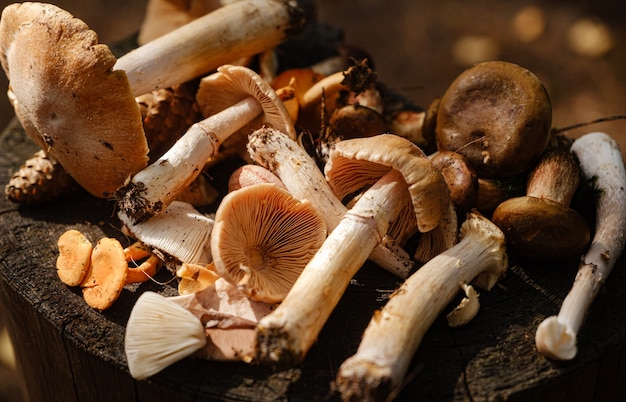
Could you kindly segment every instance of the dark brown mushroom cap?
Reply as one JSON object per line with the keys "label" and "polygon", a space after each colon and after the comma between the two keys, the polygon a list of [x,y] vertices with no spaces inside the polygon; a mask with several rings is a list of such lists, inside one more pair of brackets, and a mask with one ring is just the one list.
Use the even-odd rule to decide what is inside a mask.
{"label": "dark brown mushroom cap", "polygon": [[464,71],[451,84],[441,99],[437,112],[436,131],[438,149],[460,152],[469,159],[480,177],[503,177],[515,175],[525,170],[536,160],[546,147],[549,141],[552,115],[550,99],[546,90],[538,78],[528,70],[516,64],[498,61],[480,63]]}
{"label": "dark brown mushroom cap", "polygon": [[340,200],[349,195],[355,194],[370,186],[392,169],[399,170],[407,184],[407,188],[411,196],[413,211],[420,232],[427,232],[439,225],[442,217],[448,210],[450,203],[449,192],[445,181],[441,173],[424,154],[422,150],[410,141],[402,137],[392,134],[381,134],[376,136],[350,139],[338,142],[330,153],[330,158],[325,167],[325,174],[331,188]]}
{"label": "dark brown mushroom cap", "polygon": [[478,199],[479,187],[478,177],[474,168],[469,162],[466,157],[459,153],[450,151],[443,151],[435,153],[431,158],[432,163],[441,171],[449,189],[452,202],[457,207],[460,212],[464,214],[474,208]]}
{"label": "dark brown mushroom cap", "polygon": [[216,270],[221,276],[238,287],[252,299],[272,303],[281,301],[285,297],[295,281],[309,261],[321,246],[326,237],[326,225],[324,217],[307,201],[299,201],[288,192],[270,183],[260,183],[241,188],[226,195],[216,211],[215,222],[211,236],[211,250]]}
{"label": "dark brown mushroom cap", "polygon": [[492,221],[503,231],[509,248],[520,256],[531,260],[542,261],[554,261],[575,258],[579,258],[588,245],[590,238],[590,230],[586,221],[574,210],[549,199],[524,196],[509,199],[500,204],[494,211],[492,215]]}
{"label": "dark brown mushroom cap", "polygon": [[9,80],[9,96],[16,114],[28,135],[62,165],[65,169],[85,190],[98,197],[110,197],[130,176],[146,166],[148,159],[148,147],[143,131],[141,114],[123,71],[112,71],[116,59],[107,46],[97,43],[97,36],[85,23],[63,10],[52,5],[39,3],[12,4],[4,9],[0,23],[0,60]]}

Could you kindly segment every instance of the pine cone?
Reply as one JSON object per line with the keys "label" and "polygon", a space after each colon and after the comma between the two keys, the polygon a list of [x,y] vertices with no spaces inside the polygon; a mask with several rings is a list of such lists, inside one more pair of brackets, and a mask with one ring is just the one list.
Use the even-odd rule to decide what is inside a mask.
{"label": "pine cone", "polygon": [[167,88],[156,90],[136,98],[143,117],[143,125],[150,150],[150,160],[154,161],[172,146],[174,142],[184,134],[191,125],[202,119],[199,108],[196,103],[195,96],[200,81],[196,80]]}
{"label": "pine cone", "polygon": [[13,174],[5,188],[5,194],[9,200],[18,203],[28,205],[44,203],[55,199],[61,196],[77,190],[79,186],[60,164],[43,150],[40,150],[27,160],[17,172]]}

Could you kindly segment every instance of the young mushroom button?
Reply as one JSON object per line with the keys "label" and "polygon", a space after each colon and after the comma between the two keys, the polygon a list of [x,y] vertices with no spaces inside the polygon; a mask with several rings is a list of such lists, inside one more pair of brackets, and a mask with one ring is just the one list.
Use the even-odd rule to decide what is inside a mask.
{"label": "young mushroom button", "polygon": [[305,25],[305,12],[300,3],[288,1],[263,0],[234,2],[141,46],[116,60],[107,46],[97,43],[97,35],[83,22],[56,6],[42,3],[15,3],[4,8],[0,22],[0,60],[10,83],[9,97],[26,132],[44,149],[50,152],[79,184],[95,196],[109,198],[132,175],[148,163],[148,150],[135,97],[159,88],[165,88],[191,80],[241,56],[252,55],[281,43],[291,34],[298,32]]}
{"label": "young mushroom button", "polygon": [[436,124],[436,142],[439,150],[455,151],[461,153],[467,157],[476,170],[479,177],[503,177],[515,175],[526,170],[540,155],[549,142],[552,113],[550,100],[546,90],[538,78],[529,71],[516,64],[499,61],[491,61],[477,64],[460,74],[451,84],[442,97],[438,106]]}
{"label": "young mushroom button", "polygon": [[[321,247],[306,266],[283,301],[272,313],[260,320],[257,329],[257,358],[259,362],[272,365],[288,365],[301,362],[310,348],[356,272],[360,268],[376,245],[380,243],[391,225],[407,202],[413,201],[414,217],[420,230],[431,230],[438,225],[443,212],[448,208],[448,191],[442,176],[418,148],[408,140],[391,135],[388,140],[396,145],[394,155],[378,155],[374,158],[386,159],[390,164],[381,171],[386,171],[356,202],[326,239]],[[354,147],[362,150],[354,153],[353,158],[365,160],[376,154],[375,137],[363,139],[354,139],[341,142],[355,141],[359,146]],[[331,153],[329,163],[334,163],[335,158],[348,158],[335,149]],[[365,144],[361,140],[373,141]],[[384,142],[388,138],[379,138]],[[430,199],[424,199],[426,193]]]}

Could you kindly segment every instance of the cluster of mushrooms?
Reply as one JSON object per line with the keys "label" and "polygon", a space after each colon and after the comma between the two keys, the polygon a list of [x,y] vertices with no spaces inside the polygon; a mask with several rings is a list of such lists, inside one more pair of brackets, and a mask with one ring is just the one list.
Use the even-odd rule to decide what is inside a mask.
{"label": "cluster of mushrooms", "polygon": [[[540,261],[581,257],[578,275],[557,316],[547,318],[536,331],[537,350],[553,359],[572,359],[576,354],[576,334],[593,299],[623,251],[626,234],[626,176],[622,156],[614,140],[605,133],[588,133],[572,141],[551,129],[551,104],[545,88],[533,73],[515,64],[499,61],[481,63],[466,70],[425,110],[400,99],[379,83],[367,60],[279,70],[273,49],[307,25],[306,2],[272,0],[240,1],[227,3],[149,40],[117,59],[85,24],[58,7],[40,2],[6,6],[0,21],[0,59],[11,84],[7,93],[26,132],[43,149],[7,184],[7,193],[15,202],[32,203],[79,187],[96,197],[112,200],[123,231],[137,241],[126,249],[115,239],[101,238],[95,246],[81,233],[70,229],[59,239],[58,275],[69,286],[82,286],[86,303],[101,311],[111,306],[127,284],[149,280],[164,265],[177,275],[179,296],[168,297],[145,291],[138,299],[127,322],[125,347],[131,376],[143,380],[186,356],[281,366],[301,363],[358,269],[369,259],[403,283],[369,322],[356,353],[341,365],[335,385],[345,400],[385,400],[402,382],[412,358],[428,328],[460,291],[466,294],[459,306],[446,315],[451,326],[468,323],[479,311],[477,287],[489,291],[508,269],[509,253]],[[228,190],[213,215],[198,211],[219,197],[202,172],[232,154],[246,162],[229,177]],[[597,210],[594,229],[569,204],[581,186],[595,188]],[[517,192],[506,190],[517,182]]]}

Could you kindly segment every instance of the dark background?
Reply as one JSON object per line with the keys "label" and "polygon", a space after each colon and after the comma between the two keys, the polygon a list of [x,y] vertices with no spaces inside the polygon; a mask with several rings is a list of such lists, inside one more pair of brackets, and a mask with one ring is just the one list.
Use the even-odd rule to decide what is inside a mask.
{"label": "dark background", "polygon": [[[626,114],[626,47],[624,41],[626,13],[626,5],[618,1],[549,1],[545,2],[480,0],[472,1],[441,0],[434,2],[407,0],[318,0],[318,20],[344,29],[346,43],[360,46],[371,54],[381,82],[424,107],[435,97],[441,95],[453,79],[472,63],[489,59],[499,59],[517,63],[534,72],[543,82],[551,96],[553,107],[553,126],[560,127],[611,115]],[[71,0],[53,2],[84,20],[98,34],[102,43],[113,43],[135,32],[143,18],[146,0],[103,1],[91,0]],[[20,401],[18,384],[5,350],[7,342],[0,331],[0,401]],[[593,39],[593,26],[600,26],[608,32],[611,44],[604,51],[605,39],[581,53],[572,43],[571,36],[574,28],[588,26],[579,42]],[[592,129],[610,132],[626,149],[626,121],[617,121],[571,131],[569,135],[576,136]],[[7,86],[5,75],[0,73],[0,127],[4,127],[12,116],[12,110],[4,93]],[[544,21],[534,37],[529,38],[532,23]],[[516,19],[524,15],[535,16],[519,28]],[[2,8],[12,2],[0,2]]]}

